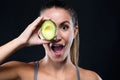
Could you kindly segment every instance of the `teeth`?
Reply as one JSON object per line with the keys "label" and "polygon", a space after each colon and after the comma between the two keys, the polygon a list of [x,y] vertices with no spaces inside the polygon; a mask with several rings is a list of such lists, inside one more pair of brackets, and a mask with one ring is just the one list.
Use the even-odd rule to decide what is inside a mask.
{"label": "teeth", "polygon": [[65,46],[65,43],[61,44],[64,46]]}
{"label": "teeth", "polygon": [[60,46],[65,46],[65,44],[51,44],[53,43],[49,44],[50,47],[55,46],[55,47]]}
{"label": "teeth", "polygon": [[52,43],[50,43],[49,46],[52,47]]}
{"label": "teeth", "polygon": [[57,51],[62,50],[63,46],[61,45],[55,45],[51,47],[53,50],[53,51]]}
{"label": "teeth", "polygon": [[58,44],[50,43],[49,45],[53,51],[58,51],[62,50],[65,45],[66,44]]}
{"label": "teeth", "polygon": [[52,46],[59,47],[57,46],[61,46],[63,45],[56,44]]}

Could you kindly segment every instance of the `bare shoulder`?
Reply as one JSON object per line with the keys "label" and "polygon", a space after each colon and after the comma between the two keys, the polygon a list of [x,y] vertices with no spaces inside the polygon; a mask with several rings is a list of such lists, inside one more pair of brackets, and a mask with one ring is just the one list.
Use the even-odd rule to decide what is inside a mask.
{"label": "bare shoulder", "polygon": [[34,65],[32,64],[27,63],[18,61],[11,61],[6,63],[5,63],[0,66],[1,68],[0,69],[10,72],[12,72],[13,74],[13,72],[19,75],[20,75],[27,72],[32,71],[33,71],[34,67]]}
{"label": "bare shoulder", "polygon": [[[16,61],[9,61],[11,62],[7,62],[1,65],[0,66],[0,80],[13,80],[21,78],[22,80],[29,76],[30,76],[31,80],[33,78],[33,74],[34,70],[33,72],[34,68],[33,69],[34,65],[22,62]],[[29,78],[28,80],[30,80]]]}
{"label": "bare shoulder", "polygon": [[26,65],[26,67],[31,65],[33,64],[24,63],[26,62],[14,61],[9,61],[11,62],[7,62],[1,65],[1,67],[11,67],[12,69],[12,67],[16,68],[25,67]]}
{"label": "bare shoulder", "polygon": [[95,72],[90,70],[82,69],[84,68],[79,68],[80,74],[82,80],[102,80],[100,76]]}

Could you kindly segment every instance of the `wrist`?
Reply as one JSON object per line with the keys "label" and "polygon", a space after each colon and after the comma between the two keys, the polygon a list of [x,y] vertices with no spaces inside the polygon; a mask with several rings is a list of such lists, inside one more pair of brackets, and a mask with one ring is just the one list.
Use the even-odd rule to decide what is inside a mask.
{"label": "wrist", "polygon": [[26,42],[18,37],[14,39],[17,44],[20,48],[24,47],[28,44]]}

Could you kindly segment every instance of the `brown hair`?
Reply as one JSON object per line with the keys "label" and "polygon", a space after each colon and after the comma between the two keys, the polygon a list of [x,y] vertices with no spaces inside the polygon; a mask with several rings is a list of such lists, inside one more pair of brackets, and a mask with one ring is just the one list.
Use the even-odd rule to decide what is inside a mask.
{"label": "brown hair", "polygon": [[[52,0],[48,1],[47,3],[44,3],[46,4],[42,6],[40,12],[41,15],[43,11],[47,9],[53,8],[53,7],[57,8],[61,8],[66,10],[66,12],[67,10],[70,15],[72,19],[74,26],[74,27],[78,26],[78,19],[77,14],[73,8],[67,5],[64,1],[56,0]],[[79,31],[78,33],[73,41],[70,51],[70,56],[71,60],[74,65],[78,65],[79,53]]]}

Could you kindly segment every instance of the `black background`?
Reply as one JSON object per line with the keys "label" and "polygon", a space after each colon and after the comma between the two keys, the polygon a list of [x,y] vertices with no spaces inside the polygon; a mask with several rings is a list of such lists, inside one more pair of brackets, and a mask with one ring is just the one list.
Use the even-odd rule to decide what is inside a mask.
{"label": "black background", "polygon": [[[119,58],[118,54],[120,53],[120,34],[119,29],[120,31],[119,24],[119,11],[120,7],[118,2],[114,0],[115,1],[109,0],[66,0],[69,4],[75,8],[78,14],[79,21],[80,39],[80,53],[79,66],[83,67],[84,68],[92,70],[98,73],[103,79],[104,80],[117,80],[118,76],[118,64],[120,63],[118,59]],[[0,45],[2,45],[15,38],[20,35],[25,28],[34,20],[39,16],[39,11],[40,7],[46,0],[0,0]],[[33,61],[41,59],[44,55],[44,48],[41,46],[35,46],[31,47],[26,47],[22,49],[19,50],[12,55],[4,61],[4,62],[12,60],[16,60],[20,61],[27,62]]]}

